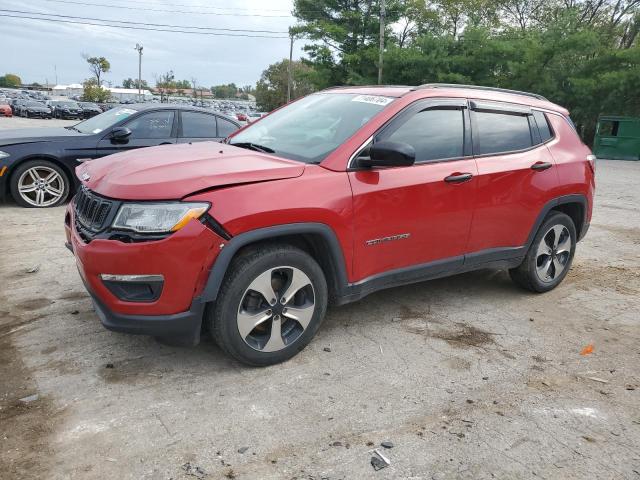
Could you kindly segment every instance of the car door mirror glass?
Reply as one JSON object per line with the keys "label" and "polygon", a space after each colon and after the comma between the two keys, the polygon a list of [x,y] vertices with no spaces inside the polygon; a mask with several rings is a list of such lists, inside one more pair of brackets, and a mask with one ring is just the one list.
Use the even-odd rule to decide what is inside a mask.
{"label": "car door mirror glass", "polygon": [[414,147],[408,144],[400,142],[385,141],[381,141],[372,145],[368,150],[368,157],[364,150],[358,157],[358,166],[365,167],[391,167],[410,166],[414,164],[416,155]]}
{"label": "car door mirror glass", "polygon": [[132,132],[129,128],[125,127],[117,127],[112,130],[112,131],[110,135],[113,140],[116,141],[125,141],[130,136]]}

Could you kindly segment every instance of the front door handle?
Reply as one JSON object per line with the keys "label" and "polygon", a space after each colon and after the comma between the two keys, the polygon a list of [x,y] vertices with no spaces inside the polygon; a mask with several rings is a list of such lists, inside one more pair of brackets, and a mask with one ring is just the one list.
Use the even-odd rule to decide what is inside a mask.
{"label": "front door handle", "polygon": [[444,180],[445,182],[450,183],[460,183],[465,182],[471,179],[474,176],[470,173],[457,173],[457,172],[447,176]]}
{"label": "front door handle", "polygon": [[534,163],[530,168],[533,170],[538,171],[542,171],[548,169],[552,167],[552,164],[549,162],[539,162],[541,161]]}

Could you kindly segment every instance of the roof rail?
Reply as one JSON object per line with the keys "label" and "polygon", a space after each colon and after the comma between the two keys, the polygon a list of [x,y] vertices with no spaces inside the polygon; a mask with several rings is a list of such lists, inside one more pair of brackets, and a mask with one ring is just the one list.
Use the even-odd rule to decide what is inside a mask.
{"label": "roof rail", "polygon": [[518,95],[525,96],[533,98],[540,100],[548,101],[548,99],[541,95],[522,91],[506,89],[502,88],[481,86],[473,85],[455,84],[439,83],[430,83],[418,86],[416,89],[438,88],[457,88],[472,89],[477,90],[498,92]]}

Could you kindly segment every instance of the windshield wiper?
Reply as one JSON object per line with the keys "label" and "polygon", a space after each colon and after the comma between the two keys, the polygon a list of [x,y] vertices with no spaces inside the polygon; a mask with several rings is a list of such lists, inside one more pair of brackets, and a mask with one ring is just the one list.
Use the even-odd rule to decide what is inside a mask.
{"label": "windshield wiper", "polygon": [[271,148],[250,142],[240,142],[236,143],[229,143],[229,145],[236,146],[264,153],[275,153],[275,150],[271,149]]}
{"label": "windshield wiper", "polygon": [[63,128],[70,130],[74,130],[80,133],[82,133],[81,131],[74,126],[67,126]]}

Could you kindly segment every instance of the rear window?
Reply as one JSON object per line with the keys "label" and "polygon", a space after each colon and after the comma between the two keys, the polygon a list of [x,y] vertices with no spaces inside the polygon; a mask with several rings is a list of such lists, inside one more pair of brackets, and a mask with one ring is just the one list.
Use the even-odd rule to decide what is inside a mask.
{"label": "rear window", "polygon": [[526,115],[476,111],[472,113],[475,115],[477,134],[479,137],[479,152],[481,155],[502,153],[526,149],[532,146],[532,138],[528,119]]}

